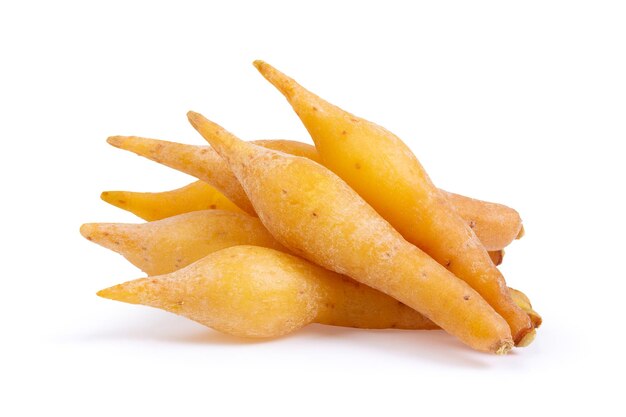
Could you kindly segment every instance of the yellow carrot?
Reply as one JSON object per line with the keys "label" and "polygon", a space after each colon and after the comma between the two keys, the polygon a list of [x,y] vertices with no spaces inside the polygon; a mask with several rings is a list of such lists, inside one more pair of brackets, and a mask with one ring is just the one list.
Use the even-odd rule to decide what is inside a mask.
{"label": "yellow carrot", "polygon": [[255,61],[255,65],[262,75],[285,96],[309,132],[324,164],[350,185],[409,241],[419,247],[475,289],[509,324],[514,341],[519,344],[534,329],[527,313],[516,305],[509,294],[503,277],[470,227],[463,221],[445,195],[434,186],[425,170],[411,151],[398,137],[378,125],[357,117],[325,101],[302,87],[292,79],[262,61]]}

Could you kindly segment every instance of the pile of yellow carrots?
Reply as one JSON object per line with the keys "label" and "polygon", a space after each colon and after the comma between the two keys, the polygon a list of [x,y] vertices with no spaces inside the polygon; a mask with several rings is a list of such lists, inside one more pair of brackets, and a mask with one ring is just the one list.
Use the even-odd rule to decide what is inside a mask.
{"label": "pile of yellow carrots", "polygon": [[326,102],[268,64],[256,60],[256,69],[285,96],[313,138],[314,146],[287,140],[243,141],[197,113],[188,112],[189,121],[211,146],[196,146],[139,137],[110,137],[107,142],[199,178],[184,188],[158,193],[112,191],[101,194],[104,200],[149,221],[142,224],[89,223],[80,227],[84,237],[119,253],[150,276],[99,291],[101,297],[160,308],[184,316],[225,333],[248,337],[274,337],[286,334],[312,322],[362,328],[443,329],[474,349],[503,355],[515,346],[528,346],[542,321],[524,294],[508,287],[497,266],[502,260],[504,247],[524,233],[518,212],[503,205],[476,200],[437,189],[411,150],[393,133]]}

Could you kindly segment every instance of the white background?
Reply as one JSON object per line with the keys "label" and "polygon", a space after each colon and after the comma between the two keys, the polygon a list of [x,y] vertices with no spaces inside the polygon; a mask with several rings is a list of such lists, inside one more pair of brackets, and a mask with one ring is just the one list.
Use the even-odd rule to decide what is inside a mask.
{"label": "white background", "polygon": [[[577,412],[602,415],[623,413],[624,335],[624,199],[626,119],[626,15],[624,2],[589,1],[463,2],[264,2],[174,2],[170,5],[128,2],[2,2],[0,9],[0,163],[2,187],[1,375],[1,415],[338,415],[450,414],[477,415],[514,415]],[[510,285],[525,290],[545,320],[534,344],[502,358],[474,352],[440,332],[366,331],[313,325],[278,341],[250,342],[228,337],[166,312],[99,299],[96,290],[143,275],[119,256],[84,240],[77,231],[81,223],[93,221],[138,222],[138,218],[99,201],[99,192],[108,189],[159,191],[185,185],[191,178],[107,145],[104,139],[112,134],[133,134],[197,144],[205,143],[186,122],[185,111],[195,109],[245,139],[272,138],[311,140],[286,102],[250,65],[253,59],[265,59],[333,103],[384,126],[407,141],[439,187],[512,206],[522,214],[528,235],[508,248],[502,269]]]}

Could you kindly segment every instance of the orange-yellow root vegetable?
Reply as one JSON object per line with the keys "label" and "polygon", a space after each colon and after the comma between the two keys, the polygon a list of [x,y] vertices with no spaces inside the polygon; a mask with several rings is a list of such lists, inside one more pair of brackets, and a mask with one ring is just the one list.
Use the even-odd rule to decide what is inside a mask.
{"label": "orange-yellow root vegetable", "polygon": [[165,275],[131,281],[100,291],[98,295],[115,300],[137,304],[144,304],[182,315],[229,334],[248,337],[268,337],[284,335],[311,322],[347,327],[377,329],[391,328],[421,330],[439,329],[436,325],[419,313],[396,300],[344,276],[326,270],[301,259],[274,250],[251,246],[235,246],[218,251],[181,270]]}
{"label": "orange-yellow root vegetable", "polygon": [[279,244],[265,228],[258,218],[246,214],[240,211],[201,210],[173,216],[163,219],[140,224],[112,223],[88,223],[81,226],[80,232],[88,240],[121,254],[131,263],[149,275],[157,275],[169,273],[186,266],[213,252],[230,246],[245,245],[261,246],[286,251],[288,250]]}
{"label": "orange-yellow root vegetable", "polygon": [[[195,146],[133,136],[116,136],[108,139],[109,143],[121,149],[128,150],[196,177],[213,185],[249,214],[254,214],[251,204],[233,173],[212,148],[205,146]],[[487,250],[496,251],[508,246],[520,234],[522,222],[518,212],[504,205],[486,202],[443,191],[456,208],[458,212],[475,232]],[[321,163],[315,147],[300,142],[284,140],[260,140],[253,142],[267,148],[305,157]],[[108,195],[106,201],[114,200],[115,196]],[[123,207],[113,202],[112,204],[129,209],[128,203]],[[211,191],[210,199],[216,198]],[[164,194],[164,198],[169,199],[170,195]]]}
{"label": "orange-yellow root vegetable", "polygon": [[523,233],[521,217],[517,211],[504,205],[500,204],[483,201],[444,191],[444,193],[448,200],[455,208],[459,216],[463,218],[480,240],[485,249],[489,251],[497,251],[502,249],[508,245],[514,240],[521,237]]}
{"label": "orange-yellow root vegetable", "polygon": [[108,203],[128,211],[148,221],[159,220],[179,214],[201,210],[212,209],[242,212],[238,207],[212,186],[202,181],[196,181],[181,188],[165,192],[154,193],[150,192],[106,191],[101,194],[101,198]]}
{"label": "orange-yellow root vegetable", "polygon": [[158,275],[168,273],[186,266],[202,258],[208,254],[227,247],[238,245],[252,245],[285,250],[267,231],[257,218],[241,213],[217,210],[208,210],[187,213],[157,221],[141,224],[97,223],[88,223],[81,226],[80,232],[87,239],[121,254],[134,265],[149,275]]}
{"label": "orange-yellow root vegetable", "polygon": [[189,112],[190,122],[225,160],[242,185],[262,223],[278,241],[293,252],[326,268],[348,276],[389,295],[423,314],[444,329],[475,349],[497,353],[505,353],[513,346],[508,325],[477,292],[419,249],[408,242],[352,189],[336,175],[320,165],[308,159],[274,151],[243,141],[196,113]]}
{"label": "orange-yellow root vegetable", "polygon": [[309,132],[324,164],[344,180],[402,234],[409,241],[422,249],[437,261],[476,290],[509,324],[514,341],[518,344],[534,329],[527,313],[516,305],[507,291],[504,279],[473,231],[457,213],[444,194],[436,188],[411,150],[395,135],[381,127],[344,111],[313,94],[288,77],[264,62],[256,61],[255,66],[267,80],[275,86],[287,99]]}
{"label": "orange-yellow root vegetable", "polygon": [[300,258],[271,249],[253,246],[236,246],[217,251],[186,267],[173,273],[130,281],[98,292],[99,296],[129,303],[147,305],[181,315],[222,332],[243,337],[274,337],[284,335],[312,322],[350,327],[369,328],[437,329],[430,320],[397,301],[355,281],[312,264]]}
{"label": "orange-yellow root vegetable", "polygon": [[[219,250],[234,246],[251,245],[286,250],[270,235],[257,218],[239,212],[225,212],[218,210],[206,210],[171,217],[167,219],[141,224],[126,224],[94,223],[83,225],[81,232],[88,240],[119,253],[149,275],[160,275],[173,272]],[[346,303],[354,304],[352,292],[337,293],[335,303],[338,307],[334,320],[325,323],[355,327],[377,328],[387,323],[396,327],[420,329],[425,322],[429,325],[425,328],[432,328],[432,323],[416,312],[408,313],[404,311],[405,307],[395,307],[390,311],[389,306],[398,304],[396,300],[382,293],[361,285],[362,290],[369,298],[369,307],[364,315],[353,313],[344,318],[339,314],[346,310],[341,306]],[[510,288],[514,300],[532,316],[540,318],[532,308],[527,297],[519,291]],[[387,312],[381,320],[371,316],[370,312]],[[359,300],[366,296],[358,295]],[[350,279],[343,276],[344,281]],[[392,311],[398,312],[396,317]]]}

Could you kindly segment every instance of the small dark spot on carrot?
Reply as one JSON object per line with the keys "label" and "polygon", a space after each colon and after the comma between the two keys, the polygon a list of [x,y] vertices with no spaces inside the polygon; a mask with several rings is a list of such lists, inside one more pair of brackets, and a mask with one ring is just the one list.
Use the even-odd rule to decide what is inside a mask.
{"label": "small dark spot on carrot", "polygon": [[120,245],[120,242],[116,240],[117,241],[112,242],[116,245]]}
{"label": "small dark spot on carrot", "polygon": [[304,295],[304,291],[303,290],[299,290],[298,293],[300,295]]}
{"label": "small dark spot on carrot", "polygon": [[149,262],[149,259],[147,257],[143,257],[143,261],[145,262]]}
{"label": "small dark spot on carrot", "polygon": [[360,163],[356,162],[358,163],[355,163],[355,167],[357,170],[361,169],[361,167]]}
{"label": "small dark spot on carrot", "polygon": [[159,282],[157,281],[159,280],[153,279],[152,278],[151,283],[155,284]]}
{"label": "small dark spot on carrot", "polygon": [[344,129],[341,133],[341,135],[347,135],[347,131],[345,130]]}
{"label": "small dark spot on carrot", "polygon": [[212,204],[208,207],[211,209],[215,209],[217,208],[216,204]]}
{"label": "small dark spot on carrot", "polygon": [[319,110],[316,108],[318,107],[313,106],[312,105],[312,110],[315,111]]}
{"label": "small dark spot on carrot", "polygon": [[468,295],[466,295],[462,298],[466,301],[470,299],[470,296]]}
{"label": "small dark spot on carrot", "polygon": [[445,267],[449,267],[451,264],[451,260],[447,260],[445,264]]}
{"label": "small dark spot on carrot", "polygon": [[476,224],[474,220],[470,220],[469,225],[469,227],[473,229],[476,225]]}
{"label": "small dark spot on carrot", "polygon": [[397,328],[397,323],[392,323],[390,326],[390,328]]}
{"label": "small dark spot on carrot", "polygon": [[281,189],[282,194],[285,195],[287,194],[287,190],[283,189]]}
{"label": "small dark spot on carrot", "polygon": [[184,304],[184,300],[180,300],[175,303],[177,306],[182,306]]}
{"label": "small dark spot on carrot", "polygon": [[398,306],[399,305],[403,305],[404,304],[400,301],[397,301]]}
{"label": "small dark spot on carrot", "polygon": [[203,155],[206,154],[208,152],[208,148],[201,148],[199,152],[201,152],[199,153]]}
{"label": "small dark spot on carrot", "polygon": [[325,303],[325,306],[329,308],[334,309],[335,307],[334,303]]}
{"label": "small dark spot on carrot", "polygon": [[422,271],[420,274],[421,277],[423,278],[427,278],[428,274],[426,272]]}
{"label": "small dark spot on carrot", "polygon": [[110,234],[107,232],[103,232],[103,236],[108,237]]}
{"label": "small dark spot on carrot", "polygon": [[126,204],[126,200],[120,199],[118,199],[118,203],[121,204]]}
{"label": "small dark spot on carrot", "polygon": [[317,217],[318,216],[316,212],[312,212],[312,216],[315,217]]}
{"label": "small dark spot on carrot", "polygon": [[355,118],[350,118],[350,121],[357,123],[359,122],[359,120]]}
{"label": "small dark spot on carrot", "polygon": [[93,240],[91,236],[87,236],[86,239],[90,241],[92,241]]}
{"label": "small dark spot on carrot", "polygon": [[141,250],[144,251],[148,250],[147,249],[147,247],[143,246],[141,246]]}
{"label": "small dark spot on carrot", "polygon": [[389,252],[385,252],[385,254],[384,254],[387,258],[391,258],[391,253]]}

